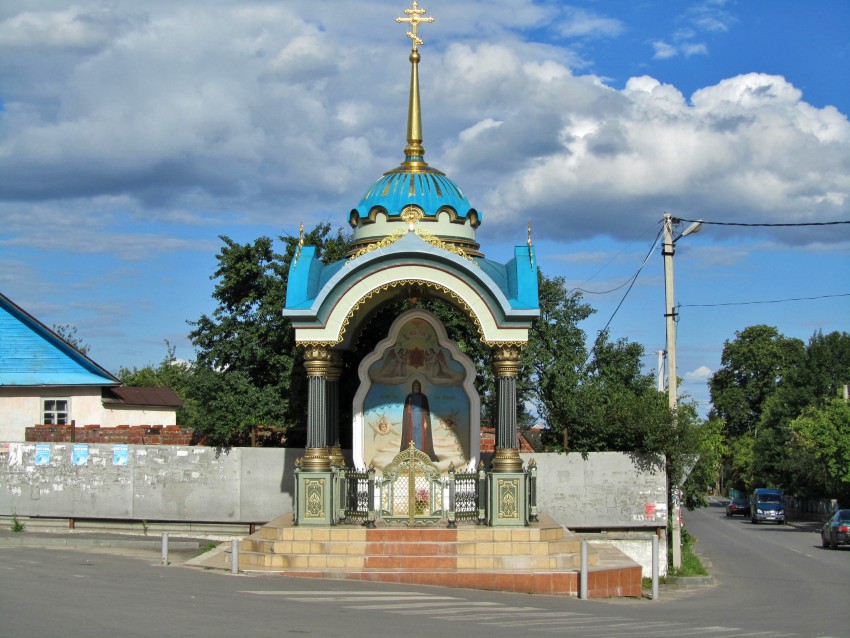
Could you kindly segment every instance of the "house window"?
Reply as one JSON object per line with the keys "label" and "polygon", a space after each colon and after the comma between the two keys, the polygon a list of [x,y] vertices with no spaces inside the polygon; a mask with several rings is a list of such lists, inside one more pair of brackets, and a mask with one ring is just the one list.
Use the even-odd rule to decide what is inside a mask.
{"label": "house window", "polygon": [[43,400],[42,423],[50,425],[65,425],[69,423],[69,399],[65,398],[64,399],[52,398]]}

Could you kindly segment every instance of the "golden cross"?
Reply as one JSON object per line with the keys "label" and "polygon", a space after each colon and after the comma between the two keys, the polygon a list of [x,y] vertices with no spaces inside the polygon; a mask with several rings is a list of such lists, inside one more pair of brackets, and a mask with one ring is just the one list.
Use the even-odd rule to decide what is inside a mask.
{"label": "golden cross", "polygon": [[417,1],[413,0],[411,9],[405,9],[403,12],[409,17],[403,18],[399,17],[395,19],[397,23],[408,22],[411,26],[411,30],[405,34],[413,41],[413,51],[417,51],[417,46],[423,44],[423,40],[417,36],[417,31],[418,25],[423,22],[430,23],[434,21],[433,17],[422,18],[422,15],[426,13],[426,9],[419,9]]}

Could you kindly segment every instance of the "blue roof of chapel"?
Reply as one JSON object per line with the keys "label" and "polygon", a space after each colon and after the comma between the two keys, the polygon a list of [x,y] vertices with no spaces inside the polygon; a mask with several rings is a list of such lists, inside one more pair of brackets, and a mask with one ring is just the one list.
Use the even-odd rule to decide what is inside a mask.
{"label": "blue roof of chapel", "polygon": [[463,220],[473,211],[480,222],[480,213],[474,209],[458,185],[443,173],[426,165],[424,169],[420,167],[409,167],[411,160],[422,159],[408,156],[405,163],[393,170],[386,173],[367,190],[352,213],[356,212],[361,219],[369,217],[374,209],[382,210],[391,216],[399,216],[406,206],[413,205],[419,207],[426,216],[436,216],[440,211],[447,210]]}

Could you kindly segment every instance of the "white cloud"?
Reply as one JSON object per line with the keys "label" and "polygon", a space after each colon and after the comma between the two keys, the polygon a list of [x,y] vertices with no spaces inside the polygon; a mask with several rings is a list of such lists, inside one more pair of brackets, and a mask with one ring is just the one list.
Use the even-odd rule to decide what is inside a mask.
{"label": "white cloud", "polygon": [[563,37],[614,37],[620,34],[624,29],[622,22],[616,19],[606,17],[581,9],[567,7],[564,19],[557,29]]}
{"label": "white cloud", "polygon": [[703,364],[692,371],[685,373],[684,378],[685,382],[692,382],[707,381],[714,372],[708,367]]}
{"label": "white cloud", "polygon": [[663,41],[655,41],[651,43],[655,52],[653,57],[656,59],[668,59],[677,56],[679,52],[676,46],[667,43]]}
{"label": "white cloud", "polygon": [[15,49],[89,50],[98,48],[108,43],[127,19],[118,16],[111,10],[98,8],[85,11],[77,6],[57,11],[23,11],[0,21],[0,46]]}
{"label": "white cloud", "polygon": [[[340,224],[369,183],[401,160],[404,145],[409,63],[399,52],[399,38],[362,38],[386,8],[372,2],[344,18],[324,5],[294,2],[283,5],[232,5],[222,1],[200,12],[194,4],[146,3],[143,19],[119,2],[96,20],[84,20],[81,8],[36,15],[8,8],[0,16],[0,57],[51,25],[66,25],[63,42],[88,46],[87,52],[56,57],[58,70],[41,77],[42,67],[24,65],[11,76],[0,121],[0,199],[17,203],[0,208],[4,222],[17,219],[15,211],[49,211],[83,223],[72,228],[75,250],[106,249],[129,238],[115,232],[99,243],[94,238],[119,214],[196,227],[215,219],[258,224],[338,213]],[[457,19],[475,13],[469,6],[446,5],[444,22],[450,36],[436,30],[422,51],[420,68],[426,159],[458,182],[489,225],[514,224],[533,216],[537,236],[570,241],[602,234],[625,238],[655,222],[663,210],[684,211],[706,218],[788,221],[842,218],[850,195],[850,125],[842,112],[808,105],[799,89],[780,76],[753,73],[725,79],[685,97],[678,88],[647,76],[631,78],[617,91],[593,75],[573,75],[574,52],[551,45],[519,40],[511,16],[529,29],[557,16],[521,0],[497,2],[482,35],[469,23]],[[41,228],[23,222],[6,225],[5,245],[56,244]],[[616,35],[618,26],[598,16],[573,12],[573,33]],[[658,46],[661,55],[702,54],[693,28]],[[151,247],[183,249],[154,232],[147,235]],[[835,241],[835,237],[801,233],[781,241]],[[387,19],[386,32],[398,26]]]}

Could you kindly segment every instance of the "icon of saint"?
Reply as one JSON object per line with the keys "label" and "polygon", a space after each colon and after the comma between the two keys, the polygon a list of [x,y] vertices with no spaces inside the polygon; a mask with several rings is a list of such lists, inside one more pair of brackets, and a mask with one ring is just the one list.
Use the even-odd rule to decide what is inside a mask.
{"label": "icon of saint", "polygon": [[406,450],[412,440],[416,448],[426,453],[433,462],[439,460],[434,451],[433,444],[429,403],[426,395],[422,393],[420,381],[414,380],[411,387],[411,391],[405,399],[403,411],[402,436],[400,451]]}

